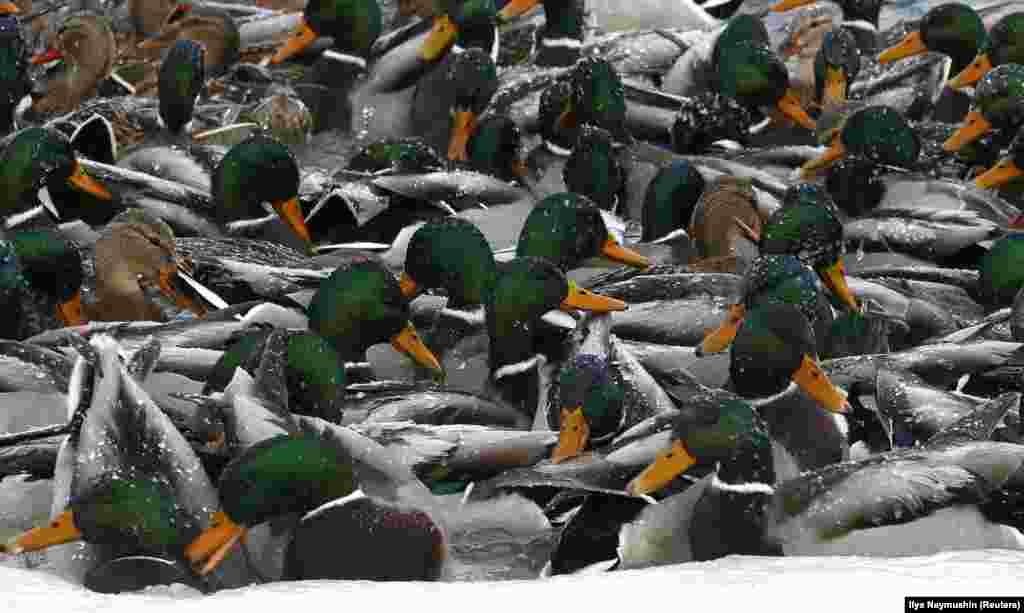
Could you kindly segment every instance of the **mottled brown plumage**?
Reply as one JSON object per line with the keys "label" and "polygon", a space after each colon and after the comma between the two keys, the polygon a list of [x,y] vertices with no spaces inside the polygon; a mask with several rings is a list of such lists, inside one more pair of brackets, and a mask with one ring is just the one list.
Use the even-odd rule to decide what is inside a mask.
{"label": "mottled brown plumage", "polygon": [[99,83],[110,75],[117,56],[116,42],[108,20],[102,16],[86,13],[78,13],[68,17],[50,43],[50,47],[62,55],[66,66],[62,74],[47,82],[45,95],[35,100],[32,109],[34,113],[41,114],[67,113],[75,110],[84,99],[94,94]]}
{"label": "mottled brown plumage", "polygon": [[718,270],[725,266],[740,266],[736,259],[751,259],[756,256],[756,238],[761,233],[762,221],[756,207],[756,195],[749,181],[729,176],[723,176],[711,183],[695,205],[688,232],[697,250],[698,260],[707,262],[690,261],[691,267],[708,267],[712,270]]}

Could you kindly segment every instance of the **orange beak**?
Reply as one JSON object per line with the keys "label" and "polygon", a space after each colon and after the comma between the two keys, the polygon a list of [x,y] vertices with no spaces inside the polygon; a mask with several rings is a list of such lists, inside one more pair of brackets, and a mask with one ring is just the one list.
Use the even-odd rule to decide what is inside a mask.
{"label": "orange beak", "polygon": [[420,338],[417,331],[412,323],[408,323],[402,331],[391,339],[392,346],[397,350],[408,355],[421,366],[432,370],[440,375],[444,375],[444,371],[438,360]]}
{"label": "orange beak", "polygon": [[914,31],[907,34],[898,44],[883,51],[877,58],[880,63],[884,64],[908,57],[921,54],[928,50],[919,31]]}
{"label": "orange beak", "polygon": [[832,142],[828,150],[819,157],[813,160],[806,162],[801,168],[801,177],[807,179],[812,177],[819,169],[826,168],[847,154],[845,147],[842,143],[838,132]]}
{"label": "orange beak", "polygon": [[1024,169],[1022,169],[1010,158],[1005,158],[986,172],[976,177],[974,183],[977,188],[985,189],[999,187],[1018,177],[1024,176]]}
{"label": "orange beak", "polygon": [[784,12],[810,4],[816,0],[783,0],[771,6],[769,10],[778,13]]}
{"label": "orange beak", "polygon": [[830,412],[845,413],[851,409],[845,393],[833,385],[827,376],[821,369],[814,358],[809,355],[805,355],[800,367],[792,376],[792,380],[809,395]]}
{"label": "orange beak", "polygon": [[455,161],[467,161],[468,157],[467,148],[468,142],[475,130],[477,125],[477,117],[475,113],[471,111],[455,111],[453,121],[450,140],[448,150],[448,159]]}
{"label": "orange beak", "polygon": [[21,12],[19,8],[15,4],[11,2],[0,3],[0,14],[17,14]]}
{"label": "orange beak", "polygon": [[419,51],[419,58],[427,62],[433,62],[441,58],[456,40],[458,36],[458,27],[447,14],[442,16],[435,18],[432,28],[427,38],[424,42]]}
{"label": "orange beak", "polygon": [[716,353],[723,351],[731,344],[736,335],[745,315],[745,308],[743,304],[735,304],[730,307],[725,320],[721,324],[718,329],[707,335],[701,343],[700,354],[704,355]]}
{"label": "orange beak", "polygon": [[610,235],[602,247],[602,255],[607,258],[615,262],[641,269],[647,269],[650,265],[649,259],[642,255],[624,247],[613,238]]}
{"label": "orange beak", "polygon": [[845,266],[841,256],[834,264],[822,270],[819,270],[819,275],[824,283],[833,293],[838,298],[854,312],[859,312],[860,306],[849,288],[845,271]]}
{"label": "orange beak", "polygon": [[958,89],[972,85],[982,79],[987,73],[993,69],[990,58],[987,53],[979,53],[971,64],[966,67],[946,84],[953,89]]}
{"label": "orange beak", "polygon": [[195,567],[205,562],[202,567],[197,569],[200,575],[209,574],[222,562],[235,544],[244,538],[247,532],[246,528],[235,523],[221,511],[215,514],[211,527],[206,530],[186,547],[185,556]]}
{"label": "orange beak", "polygon": [[76,161],[75,166],[70,177],[67,180],[72,187],[78,190],[104,200],[112,200],[113,196],[102,184],[88,175],[80,164]]}
{"label": "orange beak", "polygon": [[551,457],[552,462],[557,464],[580,455],[586,447],[590,435],[589,424],[583,413],[582,407],[577,407],[571,410],[565,408],[561,409],[560,431],[558,444]]}
{"label": "orange beak", "polygon": [[993,129],[991,124],[978,110],[971,110],[966,117],[962,125],[947,139],[943,145],[943,149],[948,152],[953,152],[957,151],[964,146],[980,138]]}
{"label": "orange beak", "polygon": [[288,226],[297,235],[308,244],[312,242],[309,231],[305,223],[298,197],[295,196],[290,199],[273,203],[273,208],[278,215]]}
{"label": "orange beak", "polygon": [[797,124],[810,130],[816,130],[816,123],[801,106],[797,93],[792,89],[788,89],[784,95],[777,103],[778,110],[789,119]]}
{"label": "orange beak", "polygon": [[45,549],[52,546],[63,544],[79,540],[83,537],[75,524],[72,511],[65,511],[48,525],[44,527],[34,528],[25,532],[4,545],[0,545],[0,553],[14,554]]}
{"label": "orange beak", "polygon": [[158,276],[158,285],[162,294],[171,300],[177,306],[193,313],[198,317],[202,317],[207,314],[207,310],[202,304],[198,303],[181,293],[175,283],[177,276],[178,267],[177,263],[172,263],[160,269]]}
{"label": "orange beak", "polygon": [[509,21],[526,13],[535,7],[540,4],[540,0],[510,0],[498,14],[499,21]]}
{"label": "orange beak", "polygon": [[415,298],[419,292],[419,288],[417,283],[407,273],[403,271],[400,276],[399,281],[400,289],[404,297],[408,300]]}
{"label": "orange beak", "polygon": [[568,294],[560,306],[560,310],[571,311],[577,309],[600,313],[626,310],[629,306],[623,301],[591,292],[578,286],[574,281],[570,281]]}
{"label": "orange beak", "polygon": [[691,455],[683,442],[676,439],[669,450],[658,455],[653,463],[646,468],[627,485],[626,491],[631,494],[637,496],[651,493],[660,490],[678,476],[697,463],[697,459]]}
{"label": "orange beak", "polygon": [[304,18],[301,25],[275,54],[270,61],[274,64],[279,64],[297,55],[308,47],[316,40],[318,36],[310,27]]}
{"label": "orange beak", "polygon": [[81,292],[77,291],[70,299],[58,305],[57,310],[58,317],[62,323],[62,325],[66,327],[82,325],[86,322],[83,316],[81,301]]}

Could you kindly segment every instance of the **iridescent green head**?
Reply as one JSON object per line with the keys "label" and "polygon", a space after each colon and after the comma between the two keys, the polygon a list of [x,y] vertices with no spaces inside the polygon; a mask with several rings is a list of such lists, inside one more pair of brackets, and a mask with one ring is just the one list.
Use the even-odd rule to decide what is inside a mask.
{"label": "iridescent green head", "polygon": [[16,300],[24,290],[28,288],[28,283],[23,272],[13,241],[3,240],[0,244],[0,293],[6,306],[11,309],[10,300]]}
{"label": "iridescent green head", "polygon": [[383,15],[377,0],[310,0],[306,5],[303,14],[306,23],[313,32],[320,36],[329,36],[334,38],[333,48],[341,52],[359,57],[366,57],[371,47],[383,30]]}
{"label": "iridescent green head", "polygon": [[[45,187],[68,184],[73,188],[93,194],[108,200],[112,197],[101,185],[84,173],[67,137],[54,129],[34,127],[21,130],[4,140],[0,161],[0,216],[6,216],[35,206],[37,202],[36,192]],[[41,203],[45,205],[49,195]]]}
{"label": "iridescent green head", "polygon": [[168,52],[161,65],[158,78],[159,114],[166,128],[173,133],[179,133],[192,118],[195,105],[205,83],[205,47],[191,40],[177,40]]}
{"label": "iridescent green head", "polygon": [[224,512],[235,523],[250,527],[290,513],[303,513],[316,508],[324,503],[350,494],[358,487],[351,460],[336,448],[325,444],[313,437],[280,435],[257,443],[246,449],[226,466],[219,479],[218,487]]}
{"label": "iridescent green head", "polygon": [[712,55],[712,66],[716,66],[721,60],[722,54],[729,49],[741,45],[749,44],[766,47],[770,45],[771,41],[766,27],[761,19],[754,15],[748,14],[734,16],[729,19],[725,27],[716,39]]}
{"label": "iridescent green head", "polygon": [[82,534],[82,539],[89,543],[119,544],[130,543],[146,552],[155,553],[167,552],[180,555],[183,549],[199,532],[199,528],[176,499],[173,487],[162,478],[151,475],[129,475],[108,473],[82,493],[71,498],[69,507],[73,510],[74,524]]}
{"label": "iridescent green head", "polygon": [[810,268],[793,255],[762,255],[753,261],[745,274],[743,284],[743,304],[748,310],[763,304],[789,304],[797,307],[812,326],[817,318],[819,287],[817,274]]}
{"label": "iridescent green head", "polygon": [[495,41],[495,27],[497,19],[497,11],[494,0],[439,0],[440,5],[458,29],[458,36],[454,43],[466,49],[476,47],[490,51]]}
{"label": "iridescent green head", "polygon": [[[294,413],[334,420],[339,418],[339,402],[346,384],[346,373],[343,361],[333,347],[318,335],[307,332],[289,332],[285,364],[285,372],[290,408]],[[270,330],[258,330],[249,333],[236,341],[221,357],[211,371],[204,388],[206,394],[223,390],[231,380],[236,369],[241,367],[255,376]]]}
{"label": "iridescent green head", "polygon": [[8,133],[12,129],[15,111],[22,98],[29,93],[28,68],[28,50],[22,35],[16,15],[0,15],[0,91],[0,135]]}
{"label": "iridescent green head", "polygon": [[509,117],[500,115],[489,115],[478,123],[467,144],[468,162],[473,169],[496,177],[506,181],[511,181],[523,178],[525,169],[520,154],[522,142],[520,129]]}
{"label": "iridescent green head", "polygon": [[562,272],[547,260],[536,257],[518,257],[510,261],[499,263],[493,291],[485,308],[488,333],[491,340],[489,347],[490,362],[492,369],[533,357],[533,339],[538,321],[548,311],[558,308],[570,293],[570,284]]}
{"label": "iridescent green head", "polygon": [[1024,12],[1014,12],[1002,18],[992,26],[979,53],[986,55],[991,66],[996,67],[1009,63],[1020,64],[1024,63]]}
{"label": "iridescent green head", "polygon": [[662,167],[648,186],[642,211],[642,240],[646,242],[655,240],[679,229],[686,228],[692,215],[693,209],[705,188],[705,180],[693,164],[685,160],[676,160]]}
{"label": "iridescent green head", "polygon": [[573,95],[570,108],[571,118],[567,118],[568,125],[576,127],[587,124],[607,130],[617,139],[628,140],[630,136],[625,122],[626,110],[624,87],[617,71],[611,63],[602,58],[588,56],[578,62],[572,74]]}
{"label": "iridescent green head", "polygon": [[564,411],[571,413],[581,408],[588,432],[587,440],[592,444],[599,444],[606,441],[619,432],[624,418],[625,391],[623,386],[613,373],[612,366],[607,356],[602,356],[591,354],[578,354],[571,360],[564,363],[557,376],[557,385],[552,387],[552,393],[558,393],[552,408],[557,407],[561,409],[553,417]]}
{"label": "iridescent green head", "polygon": [[526,219],[518,241],[516,253],[518,257],[532,257],[543,258],[564,270],[571,270],[588,258],[600,255],[610,235],[600,211],[590,198],[571,192],[564,192],[546,197],[535,206]]}
{"label": "iridescent green head", "polygon": [[819,184],[801,183],[789,188],[783,198],[782,206],[770,216],[763,228],[760,247],[763,254],[795,255],[805,264],[815,269],[826,268],[834,264],[845,252],[842,222],[837,209],[826,191]]}
{"label": "iridescent green head", "polygon": [[708,150],[717,140],[729,139],[744,144],[749,141],[749,129],[754,123],[752,110],[732,98],[713,91],[706,91],[683,99],[680,105],[670,134],[673,151],[685,155],[701,154]]}
{"label": "iridescent green head", "polygon": [[922,19],[919,27],[920,37],[926,49],[932,51],[949,55],[953,61],[952,74],[957,73],[970,63],[983,45],[986,38],[985,26],[977,12],[970,5],[958,3],[949,3],[932,8]]}
{"label": "iridescent green head", "polygon": [[855,112],[846,119],[840,132],[840,141],[847,154],[857,155],[881,164],[912,168],[918,159],[921,149],[920,139],[915,131],[907,122],[903,115],[891,107],[883,106],[869,106]]}
{"label": "iridescent green head", "polygon": [[559,79],[546,88],[542,93],[538,105],[538,120],[541,135],[545,143],[557,147],[566,153],[570,151],[575,141],[575,126],[569,125],[573,122],[562,118],[571,109],[573,94],[573,87],[570,79]]}
{"label": "iridescent green head", "polygon": [[14,248],[20,263],[22,271],[29,285],[59,303],[64,303],[75,297],[80,291],[83,280],[82,257],[76,246],[56,230],[46,229],[42,230],[18,232],[10,235],[10,243]]}
{"label": "iridescent green head", "polygon": [[751,43],[738,42],[720,50],[715,67],[718,91],[724,95],[734,98],[748,107],[775,107],[778,101],[784,97],[789,89],[789,75],[785,66],[775,53],[766,47]]}
{"label": "iridescent green head", "polygon": [[979,263],[980,277],[978,285],[979,293],[984,300],[995,306],[1009,306],[1017,293],[1024,284],[1024,233],[1012,233],[996,241]]}
{"label": "iridescent green head", "polygon": [[375,173],[391,170],[398,174],[405,173],[423,173],[442,169],[445,165],[439,155],[428,145],[418,138],[391,138],[373,142],[360,148],[349,161],[348,169],[360,172]]}
{"label": "iridescent green head", "polygon": [[988,72],[977,85],[975,95],[973,108],[995,129],[1015,129],[1024,123],[1024,64],[1004,64]]}
{"label": "iridescent green head", "polygon": [[571,154],[563,167],[563,180],[568,190],[587,197],[603,210],[612,211],[616,210],[625,188],[625,174],[614,149],[615,145],[609,131],[583,124],[579,129],[576,143]]}
{"label": "iridescent green head", "polygon": [[493,285],[497,270],[492,250],[486,239],[477,227],[465,219],[454,217],[450,217],[428,222],[419,228],[411,238],[408,246],[403,281],[403,290],[408,294],[413,292],[404,290],[410,282],[417,291],[439,288],[445,291],[449,299],[448,306],[457,308],[484,304]]}
{"label": "iridescent green head", "polygon": [[730,349],[731,356],[730,375],[735,388],[740,395],[749,398],[763,398],[772,396],[786,389],[807,355],[816,356],[817,348],[813,330],[808,321],[796,306],[784,303],[770,303],[748,310]]}

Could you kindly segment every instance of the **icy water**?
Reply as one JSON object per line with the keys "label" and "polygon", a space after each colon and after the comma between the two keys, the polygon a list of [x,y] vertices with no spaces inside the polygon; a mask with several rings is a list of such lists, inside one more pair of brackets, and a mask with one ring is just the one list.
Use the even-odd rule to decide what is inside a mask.
{"label": "icy water", "polygon": [[[1001,551],[958,552],[924,557],[884,559],[853,557],[790,558],[731,557],[717,561],[593,576],[536,580],[555,534],[535,505],[514,497],[464,508],[456,496],[442,502],[453,543],[448,577],[458,584],[319,582],[255,586],[202,598],[186,587],[155,588],[144,594],[113,597],[93,594],[45,571],[45,560],[23,557],[0,561],[0,584],[7,611],[27,611],[30,607],[59,608],[66,613],[103,609],[115,613],[170,606],[182,612],[212,605],[278,607],[294,605],[334,607],[414,607],[418,611],[453,611],[496,607],[500,610],[563,603],[576,609],[636,606],[640,598],[656,607],[666,605],[665,596],[680,608],[742,610],[777,603],[788,611],[890,611],[903,606],[903,595],[986,595],[1019,593],[1024,577],[1024,553]],[[690,29],[714,25],[694,11],[688,0],[588,0],[597,25],[605,30],[662,27]],[[403,102],[401,96],[373,101],[359,112],[355,139],[330,133],[314,136],[308,145],[294,151],[304,166],[332,170],[344,164],[353,147],[398,129],[393,109]],[[45,520],[49,511],[50,483],[8,479],[0,483],[0,540]],[[15,431],[62,421],[64,411],[62,397],[42,394],[5,395],[0,431]],[[479,224],[497,250],[513,245],[531,203],[527,202],[464,215]],[[881,28],[921,17],[938,0],[888,2],[882,12]],[[388,347],[379,347],[369,353],[381,377],[400,376],[407,368]],[[148,386],[156,394],[182,389],[180,380],[156,377]],[[482,364],[464,364],[448,370],[471,381]],[[758,0],[745,5],[744,12],[756,12],[768,3]],[[1002,3],[992,1],[974,4],[979,8]],[[389,20],[394,11],[389,2],[385,12]],[[495,527],[494,517],[502,518],[502,527]],[[25,570],[42,562],[43,568]]]}

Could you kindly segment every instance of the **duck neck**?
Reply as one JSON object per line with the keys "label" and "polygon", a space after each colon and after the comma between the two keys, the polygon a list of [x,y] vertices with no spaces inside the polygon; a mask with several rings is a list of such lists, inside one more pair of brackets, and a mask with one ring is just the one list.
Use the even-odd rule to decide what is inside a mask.
{"label": "duck neck", "polygon": [[584,6],[582,0],[566,0],[559,2],[547,2],[544,7],[546,23],[544,27],[537,32],[537,52],[535,64],[539,66],[571,66],[580,58],[584,33]]}
{"label": "duck neck", "polygon": [[538,398],[538,369],[546,358],[537,353],[534,345],[536,322],[517,319],[503,318],[489,310],[487,314],[487,322],[489,341],[490,386],[502,401],[515,407],[527,417],[532,418],[536,409]]}

